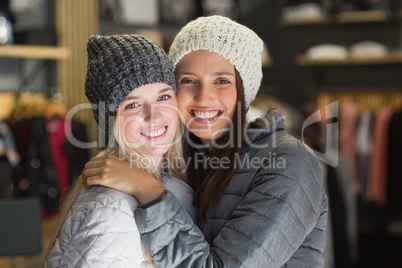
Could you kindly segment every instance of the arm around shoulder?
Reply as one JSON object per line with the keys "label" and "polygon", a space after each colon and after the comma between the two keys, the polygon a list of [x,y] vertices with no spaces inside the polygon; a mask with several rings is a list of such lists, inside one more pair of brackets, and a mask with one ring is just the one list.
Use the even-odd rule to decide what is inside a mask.
{"label": "arm around shoulder", "polygon": [[145,243],[149,248],[157,266],[164,267],[279,267],[290,263],[312,267],[321,267],[323,263],[322,253],[325,243],[326,211],[326,197],[322,187],[322,174],[316,159],[301,144],[294,147],[277,148],[271,162],[282,158],[284,165],[273,165],[261,168],[257,173],[250,178],[243,178],[252,180],[248,191],[243,197],[210,245],[204,238],[198,227],[194,225],[176,199],[169,192],[160,201],[145,209],[138,209],[135,213],[137,223]]}

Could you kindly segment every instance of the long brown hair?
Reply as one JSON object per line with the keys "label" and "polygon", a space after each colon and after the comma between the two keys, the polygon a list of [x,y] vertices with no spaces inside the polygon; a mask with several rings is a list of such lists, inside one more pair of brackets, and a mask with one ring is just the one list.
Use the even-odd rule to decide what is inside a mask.
{"label": "long brown hair", "polygon": [[[190,145],[184,138],[183,141],[183,153],[186,163],[191,163],[187,168],[186,173],[189,181],[194,190],[194,201],[197,209],[198,219],[205,222],[207,219],[207,214],[213,212],[230,181],[235,170],[236,155],[240,155],[244,142],[244,133],[246,121],[246,116],[244,89],[242,81],[238,71],[235,69],[237,95],[237,103],[233,118],[232,128],[222,136],[215,141],[216,144],[227,144],[229,139],[233,139],[234,142],[222,148],[213,147],[209,156],[220,159],[227,158],[229,163],[226,167],[214,168],[207,163],[206,167],[202,166],[200,168],[196,165],[195,161],[197,157],[198,150]],[[201,140],[190,132],[188,136],[193,144],[201,144]]]}

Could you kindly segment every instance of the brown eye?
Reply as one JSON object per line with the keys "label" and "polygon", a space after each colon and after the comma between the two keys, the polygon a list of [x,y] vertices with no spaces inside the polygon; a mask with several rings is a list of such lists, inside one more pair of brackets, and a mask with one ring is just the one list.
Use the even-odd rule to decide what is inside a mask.
{"label": "brown eye", "polygon": [[183,79],[179,81],[181,82],[179,83],[185,84],[189,84],[194,83],[196,82],[190,79]]}
{"label": "brown eye", "polygon": [[219,81],[218,79],[216,83],[219,84],[228,84],[231,82],[225,79],[219,79]]}

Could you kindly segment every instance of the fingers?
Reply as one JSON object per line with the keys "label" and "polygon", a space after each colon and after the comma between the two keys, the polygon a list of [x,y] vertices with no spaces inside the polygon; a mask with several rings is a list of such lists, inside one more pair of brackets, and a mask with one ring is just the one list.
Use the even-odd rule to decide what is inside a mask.
{"label": "fingers", "polygon": [[104,161],[94,161],[90,160],[92,161],[86,163],[84,167],[84,170],[89,169],[98,168],[104,165]]}
{"label": "fingers", "polygon": [[[102,170],[99,168],[87,168],[87,164],[86,166],[82,172],[81,177],[82,175],[83,182],[85,187],[88,188],[89,188],[94,185],[98,185],[98,179],[94,180],[89,178],[100,177],[102,173]],[[89,179],[89,183],[88,181]]]}
{"label": "fingers", "polygon": [[94,185],[99,185],[108,186],[107,178],[112,174],[108,174],[118,167],[115,165],[121,161],[118,157],[111,155],[107,156],[103,156],[95,157],[91,158],[89,162],[86,163],[82,172],[83,183],[86,188],[89,188]]}
{"label": "fingers", "polygon": [[83,170],[82,175],[84,184],[86,188],[88,188],[94,185],[99,185],[108,186],[108,178],[110,177],[105,167],[101,167],[87,168],[87,167]]}
{"label": "fingers", "polygon": [[116,156],[110,155],[111,156],[106,156],[94,157],[90,159],[90,161],[85,164],[84,169],[87,169],[96,168],[109,165],[113,165],[113,164],[116,160],[120,161]]}
{"label": "fingers", "polygon": [[101,175],[103,171],[102,170],[101,168],[85,168],[82,173],[82,174],[84,178],[88,178],[94,176]]}
{"label": "fingers", "polygon": [[92,161],[103,161],[107,159],[118,159],[118,157],[113,155],[102,155],[104,156],[99,156],[93,157],[90,159],[90,163]]}
{"label": "fingers", "polygon": [[81,175],[83,180],[84,185],[87,189],[94,185],[99,185],[99,177],[102,173],[102,168],[104,165],[105,156],[101,156],[99,157],[95,157],[91,158],[89,162],[86,163],[83,170]]}
{"label": "fingers", "polygon": [[84,181],[84,185],[87,189],[91,187],[91,186],[100,185],[105,186],[105,181],[104,176],[97,175],[95,176],[87,177]]}

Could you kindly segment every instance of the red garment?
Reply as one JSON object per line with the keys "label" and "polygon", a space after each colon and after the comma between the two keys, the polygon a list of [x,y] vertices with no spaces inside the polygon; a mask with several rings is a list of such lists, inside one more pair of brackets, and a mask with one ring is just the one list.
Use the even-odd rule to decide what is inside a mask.
{"label": "red garment", "polygon": [[380,109],[377,114],[373,126],[373,152],[370,161],[368,178],[367,195],[368,199],[372,201],[381,207],[385,205],[386,201],[386,181],[387,171],[386,167],[387,163],[387,149],[388,127],[389,120],[393,112],[391,107],[385,106]]}
{"label": "red garment", "polygon": [[352,170],[353,182],[353,190],[356,195],[361,195],[363,187],[361,179],[359,175],[357,159],[356,148],[356,127],[359,111],[357,104],[352,100],[346,100],[341,108],[341,112],[339,118],[339,146],[340,152],[350,164]]}
{"label": "red garment", "polygon": [[66,140],[65,127],[65,122],[64,118],[58,117],[54,117],[47,120],[46,124],[46,128],[48,135],[51,149],[54,163],[57,176],[58,180],[59,195],[62,201],[66,197],[69,184],[69,180],[68,165],[66,155],[64,151],[63,146]]}

